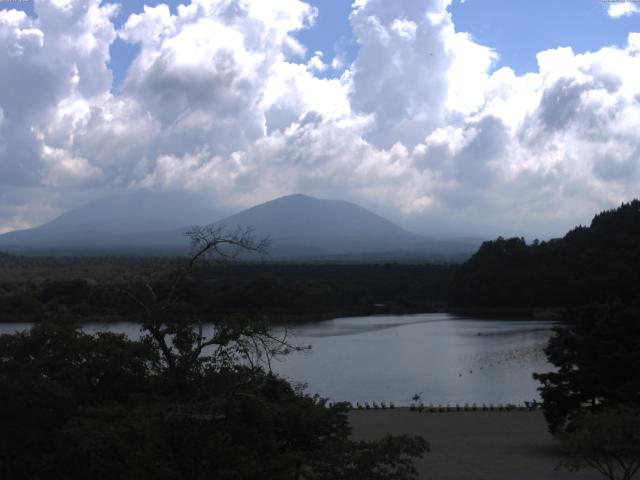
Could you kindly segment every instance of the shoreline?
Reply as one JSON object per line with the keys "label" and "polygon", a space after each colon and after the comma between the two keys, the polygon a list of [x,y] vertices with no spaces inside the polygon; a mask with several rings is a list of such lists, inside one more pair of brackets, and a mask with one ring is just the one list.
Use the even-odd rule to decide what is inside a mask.
{"label": "shoreline", "polygon": [[547,430],[547,426],[541,411],[483,412],[447,412],[439,414],[421,413],[404,408],[390,409],[350,410],[349,415],[353,440],[376,440],[387,434],[422,435],[430,444],[431,452],[416,461],[420,480],[596,480],[603,478],[596,472],[587,470],[576,472],[555,469],[562,457],[559,445]]}
{"label": "shoreline", "polygon": [[[463,309],[435,307],[427,308],[420,309],[394,310],[396,311],[356,309],[340,311],[301,314],[289,313],[275,313],[254,315],[256,320],[263,320],[268,321],[272,327],[283,327],[300,324],[320,322],[342,318],[388,316],[411,316],[425,314],[447,314],[464,319],[469,318],[482,319],[520,321],[524,323],[537,320],[560,321],[560,316],[553,311],[544,312],[540,311],[505,309],[506,310]],[[100,313],[83,315],[70,313],[69,318],[74,317],[78,324],[95,323],[136,323],[136,320],[125,316]],[[44,315],[39,313],[30,314],[17,314],[10,317],[0,315],[0,324],[7,323],[40,323]],[[211,315],[209,322],[220,320],[231,314],[220,313]],[[251,318],[253,314],[244,314]]]}

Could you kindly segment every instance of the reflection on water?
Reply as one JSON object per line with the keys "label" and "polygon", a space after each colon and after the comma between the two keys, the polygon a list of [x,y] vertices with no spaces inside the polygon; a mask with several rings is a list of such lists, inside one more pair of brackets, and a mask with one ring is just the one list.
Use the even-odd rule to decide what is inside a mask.
{"label": "reflection on water", "polygon": [[293,381],[307,383],[310,391],[335,400],[364,401],[392,401],[400,405],[407,405],[414,393],[421,393],[424,403],[516,403],[537,398],[537,383],[532,378],[532,373],[550,370],[542,351],[555,323],[547,321],[487,320],[459,318],[446,314],[424,314],[407,316],[383,316],[337,319],[319,323],[308,323],[289,330],[299,345],[313,345],[310,352],[290,355],[275,364],[274,369]]}
{"label": "reflection on water", "polygon": [[[310,351],[291,354],[273,363],[274,370],[293,381],[308,384],[308,391],[334,400],[391,402],[406,406],[415,393],[421,393],[424,403],[516,403],[537,398],[537,383],[532,378],[532,373],[550,370],[542,351],[555,324],[548,321],[495,320],[460,318],[447,314],[422,314],[420,315],[357,317],[301,324],[287,330],[297,344],[312,347]],[[96,324],[84,326],[87,332],[108,331],[127,334],[132,339],[140,336],[140,327],[132,323]],[[25,324],[0,324],[0,334],[25,330]]]}

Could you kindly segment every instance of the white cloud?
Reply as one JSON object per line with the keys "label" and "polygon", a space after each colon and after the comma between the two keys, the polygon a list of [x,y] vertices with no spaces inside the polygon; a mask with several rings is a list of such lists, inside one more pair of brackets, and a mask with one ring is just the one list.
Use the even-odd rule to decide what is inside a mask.
{"label": "white cloud", "polygon": [[61,149],[53,148],[44,145],[42,156],[46,164],[46,177],[43,183],[50,186],[59,187],[72,186],[82,184],[87,181],[98,177],[102,172],[98,167],[91,165],[89,161],[85,158],[73,156],[71,153]]}
{"label": "white cloud", "polygon": [[[299,0],[282,0],[267,3],[255,1],[197,1],[179,8],[177,15],[171,15],[165,5],[145,9],[144,13],[130,17],[120,35],[126,40],[140,43],[143,49],[130,70],[125,83],[124,94],[137,102],[144,111],[161,124],[163,141],[158,153],[182,155],[194,146],[209,145],[219,153],[229,154],[238,149],[245,148],[263,136],[270,125],[265,124],[264,98],[273,77],[286,68],[288,55],[299,53],[300,48],[291,33],[313,22],[316,11]],[[313,77],[307,72],[298,71],[302,79]]]}
{"label": "white cloud", "polygon": [[634,14],[640,13],[640,7],[637,2],[629,1],[622,0],[622,1],[611,2],[608,6],[607,12],[610,17],[614,18],[618,18],[626,16],[630,16]]}
{"label": "white cloud", "polygon": [[48,167],[52,164],[46,161],[42,154],[47,141],[46,132],[51,129],[59,130],[54,123],[58,106],[71,96],[81,96],[88,105],[102,102],[111,85],[111,74],[106,65],[109,53],[108,46],[115,37],[115,30],[111,22],[117,8],[109,4],[100,5],[100,0],[85,0],[76,2],[53,2],[41,1],[36,3],[38,14],[37,21],[16,10],[0,10],[0,72],[0,104],[4,119],[0,128],[0,136],[4,148],[0,148],[0,176],[3,184],[24,185],[47,184]]}
{"label": "white cloud", "polygon": [[345,62],[344,58],[340,55],[337,55],[332,59],[331,64],[331,68],[334,70],[343,70],[345,66]]}
{"label": "white cloud", "polygon": [[323,53],[320,51],[316,51],[307,64],[308,69],[313,72],[322,72],[326,70],[327,66],[323,60]]}
{"label": "white cloud", "polygon": [[[629,34],[628,45],[579,54],[566,47],[538,53],[538,71],[520,76],[507,67],[494,70],[498,52],[477,43],[469,34],[456,31],[445,0],[356,0],[351,21],[359,46],[357,58],[348,66],[338,56],[329,63],[319,51],[309,55],[293,34],[313,24],[317,11],[301,0],[195,0],[173,12],[162,4],[131,16],[117,33],[112,22],[116,7],[93,0],[38,0],[36,20],[16,11],[0,10],[0,191],[59,192],[44,206],[22,195],[12,196],[12,208],[0,208],[0,230],[37,222],[80,199],[78,191],[141,186],[206,192],[220,203],[242,207],[295,191],[354,200],[389,214],[401,212],[406,222],[423,231],[439,228],[490,234],[488,224],[513,232],[558,233],[598,210],[635,196],[640,175],[640,76],[640,34]],[[130,67],[121,93],[111,94],[111,73],[108,69],[109,47],[118,34],[122,40],[140,45],[140,53]],[[340,78],[319,78],[329,68],[344,70]]]}
{"label": "white cloud", "polygon": [[417,32],[418,26],[415,22],[409,20],[396,18],[391,24],[390,29],[397,35],[404,40],[410,42],[415,41]]}
{"label": "white cloud", "polygon": [[358,4],[351,16],[351,23],[360,46],[358,55],[351,69],[351,102],[354,109],[362,114],[373,114],[377,121],[365,138],[378,147],[388,148],[399,141],[410,147],[424,139],[428,132],[443,123],[445,117],[444,104],[447,93],[447,72],[452,60],[445,47],[445,35],[440,25],[434,25],[426,15],[431,12],[443,12],[443,2],[428,0],[387,2],[383,0],[372,0]]}

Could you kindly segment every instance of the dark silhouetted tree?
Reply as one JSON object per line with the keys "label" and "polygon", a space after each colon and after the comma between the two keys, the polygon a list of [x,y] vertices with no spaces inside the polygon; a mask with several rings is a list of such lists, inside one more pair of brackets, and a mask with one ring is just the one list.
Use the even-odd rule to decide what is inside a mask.
{"label": "dark silhouetted tree", "polygon": [[576,471],[585,468],[590,468],[594,469],[610,480],[632,480],[640,468],[640,416],[637,411],[625,409],[605,409],[595,413],[587,413],[576,418],[573,430],[559,435],[567,456],[560,466]]}
{"label": "dark silhouetted tree", "polygon": [[603,408],[625,406],[640,408],[640,311],[636,308],[616,304],[585,309],[577,321],[568,326],[557,328],[551,338],[545,352],[550,363],[557,368],[554,372],[533,374],[542,384],[540,388],[544,412],[552,432],[557,432],[572,428],[573,420],[586,411],[597,411]]}

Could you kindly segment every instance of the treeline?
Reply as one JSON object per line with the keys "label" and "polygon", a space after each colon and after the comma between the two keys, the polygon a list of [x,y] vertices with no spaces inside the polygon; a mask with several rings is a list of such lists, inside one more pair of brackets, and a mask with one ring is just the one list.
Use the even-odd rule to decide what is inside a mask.
{"label": "treeline", "polygon": [[[542,308],[571,307],[619,301],[629,305],[640,298],[640,201],[634,201],[596,215],[590,225],[577,227],[559,239],[528,244],[523,238],[501,238],[487,242],[463,265],[343,264],[204,263],[177,290],[177,299],[196,316],[206,320],[236,313],[282,321],[380,313],[414,313],[438,310],[483,311],[494,314],[504,310],[524,312]],[[0,254],[0,321],[34,320],[52,316],[68,315],[77,319],[132,319],[138,308],[130,293],[147,294],[150,287],[161,293],[170,287],[172,280],[186,262],[186,258],[164,258],[156,259],[129,257],[75,258],[31,258]]]}
{"label": "treeline", "polygon": [[[449,289],[456,267],[444,265],[312,265],[234,264],[206,264],[194,271],[190,278],[181,283],[177,291],[177,301],[195,317],[210,320],[238,313],[279,321],[292,321],[341,315],[364,315],[378,313],[407,313],[440,310],[446,307]],[[180,268],[173,262],[154,270],[154,275],[145,279],[142,275],[122,276],[119,280],[99,281],[91,277],[91,267],[85,271],[86,278],[79,278],[0,282],[0,320],[5,321],[34,320],[46,317],[67,316],[80,320],[87,319],[116,320],[133,319],[140,309],[134,298],[148,295],[150,287],[160,295],[169,289]]]}
{"label": "treeline", "polygon": [[484,243],[476,254],[457,271],[452,286],[452,305],[459,307],[571,307],[594,303],[603,303],[618,301],[628,304],[640,298],[640,201],[636,200],[596,215],[588,227],[582,226],[573,229],[562,238],[529,244],[522,238],[499,239]]}

